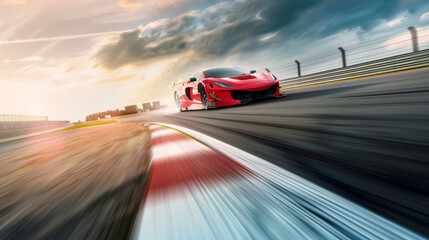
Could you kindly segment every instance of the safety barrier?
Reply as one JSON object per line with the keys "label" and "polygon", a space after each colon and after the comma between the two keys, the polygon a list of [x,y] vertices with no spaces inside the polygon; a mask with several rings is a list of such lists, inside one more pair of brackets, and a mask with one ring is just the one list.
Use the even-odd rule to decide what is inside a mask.
{"label": "safety barrier", "polygon": [[281,87],[288,89],[308,86],[350,79],[370,76],[387,73],[420,68],[429,66],[429,49],[414,52],[381,59],[349,66],[307,75],[301,77],[297,77],[280,80]]}

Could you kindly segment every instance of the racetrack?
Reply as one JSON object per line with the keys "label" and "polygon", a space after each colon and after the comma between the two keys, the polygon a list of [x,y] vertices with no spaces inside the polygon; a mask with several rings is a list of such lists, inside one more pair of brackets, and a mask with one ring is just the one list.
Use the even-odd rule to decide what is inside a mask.
{"label": "racetrack", "polygon": [[266,161],[201,133],[174,125],[150,125],[152,136],[151,142],[153,155],[150,181],[138,223],[135,228],[135,239],[313,239],[424,239],[412,232],[316,185],[286,170],[271,164]]}
{"label": "racetrack", "polygon": [[[429,95],[428,69],[407,73],[293,90],[285,98],[264,100],[241,106],[203,111],[193,111],[182,113],[161,111],[119,119],[120,123],[46,134],[0,144],[0,204],[0,238],[19,239],[99,238],[116,239],[130,236],[131,227],[135,225],[134,234],[143,238],[158,236],[169,240],[173,236],[216,238],[219,233],[232,237],[276,238],[280,236],[342,238],[419,238],[412,231],[428,237],[429,209],[428,185]],[[189,135],[204,142],[198,134],[206,134],[224,143],[206,142],[209,147],[172,130],[157,132],[152,128],[150,145],[146,122],[173,124],[197,131]],[[134,219],[145,194],[140,222],[134,225]],[[225,143],[242,150],[234,158]],[[151,144],[152,156],[150,164],[148,149]],[[156,141],[166,148],[156,147]],[[274,168],[263,160],[278,166]]]}
{"label": "racetrack", "polygon": [[429,70],[421,70],[412,72],[293,90],[284,98],[256,102],[242,106],[202,111],[169,114],[155,113],[139,118],[131,118],[123,121],[152,122],[168,123],[186,127],[201,132],[253,154],[305,178],[385,217],[423,234],[429,236],[428,224],[429,220],[428,192],[429,174],[428,154],[429,127],[428,123],[429,115]]}

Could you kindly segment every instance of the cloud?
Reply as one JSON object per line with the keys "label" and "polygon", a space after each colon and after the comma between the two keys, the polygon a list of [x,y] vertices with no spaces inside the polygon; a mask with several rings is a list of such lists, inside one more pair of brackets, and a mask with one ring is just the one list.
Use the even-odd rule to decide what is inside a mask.
{"label": "cloud", "polygon": [[27,3],[26,0],[3,0],[3,4],[6,5],[25,5]]}
{"label": "cloud", "polygon": [[420,17],[419,20],[424,21],[429,20],[429,12],[427,12],[423,13]]}
{"label": "cloud", "polygon": [[408,15],[410,14],[407,13],[403,14],[403,15],[388,22],[387,21],[387,26],[392,27],[396,26],[400,24],[405,21],[408,17]]}
{"label": "cloud", "polygon": [[261,39],[260,37],[260,41],[267,41],[271,39],[277,35],[277,32],[273,33],[272,33],[262,37]]}
{"label": "cloud", "polygon": [[183,2],[192,2],[189,0],[118,0],[118,5],[123,8],[139,8],[144,7],[148,9],[164,8],[167,7]]}
{"label": "cloud", "polygon": [[97,53],[96,59],[97,58],[102,66],[108,69],[115,69],[125,65],[145,60],[181,52],[186,48],[187,44],[185,40],[186,36],[179,34],[163,40],[159,42],[150,41],[154,38],[142,37],[140,35],[142,30],[136,29],[135,31],[122,33],[118,42],[103,47],[103,49]]}
{"label": "cloud", "polygon": [[62,40],[80,39],[85,38],[93,38],[103,36],[115,35],[123,33],[125,31],[132,31],[130,30],[123,30],[119,31],[113,31],[101,32],[84,34],[70,35],[66,36],[46,37],[38,38],[22,39],[12,40],[0,41],[0,45],[15,44],[24,43],[45,42],[57,41]]}
{"label": "cloud", "polygon": [[394,49],[403,48],[411,46],[410,41],[410,37],[407,33],[406,35],[402,35],[394,37],[391,38],[384,43],[387,49],[391,50]]}
{"label": "cloud", "polygon": [[27,57],[19,59],[14,60],[10,60],[8,59],[1,61],[4,63],[20,63],[37,62],[41,62],[46,60],[46,58],[39,56],[30,56],[32,57]]}
{"label": "cloud", "polygon": [[119,0],[118,5],[123,8],[132,8],[139,7],[143,6],[143,3],[139,1],[131,0]]}
{"label": "cloud", "polygon": [[[166,56],[189,51],[193,52],[193,57],[203,59],[227,53],[240,45],[246,49],[246,44],[242,45],[243,41],[249,44],[257,42],[252,38],[275,32],[289,25],[302,12],[315,5],[319,1],[301,1],[296,3],[272,0],[267,2],[262,9],[257,0],[245,0],[247,1],[226,2],[217,4],[202,11],[191,11],[166,21],[159,22],[146,33],[146,27],[142,27],[131,32],[123,33],[117,43],[107,45],[101,49],[95,57],[104,68],[115,69],[130,64],[139,64],[152,58]],[[255,18],[256,14],[260,17]]]}
{"label": "cloud", "polygon": [[[405,34],[394,37],[391,38],[384,43],[386,49],[390,50],[397,49],[407,49],[411,50],[411,45],[410,36],[408,32]],[[429,25],[419,27],[416,29],[419,34],[418,39],[418,43],[421,49],[422,46],[427,46],[427,43],[429,43],[429,38],[428,31]]]}
{"label": "cloud", "polygon": [[115,77],[113,77],[107,78],[97,82],[98,83],[108,83],[121,82],[129,80],[135,77],[135,75],[134,74],[130,74],[128,75],[121,76]]}
{"label": "cloud", "polygon": [[[398,14],[398,7],[401,1],[379,1],[375,3],[370,0],[363,0],[358,4],[347,2],[340,4],[335,0],[322,1],[318,0],[286,1],[282,0],[266,0],[262,6],[258,0],[239,0],[231,2],[222,2],[201,10],[194,10],[170,19],[166,18],[141,26],[134,31],[122,34],[119,41],[102,47],[94,57],[102,67],[112,70],[128,65],[136,65],[148,63],[151,59],[182,53],[193,53],[186,55],[192,58],[201,60],[208,59],[218,56],[261,49],[269,45],[274,45],[292,38],[304,37],[318,39],[331,35],[343,30],[359,27],[364,31],[376,25],[380,20],[387,19]],[[392,27],[402,23],[410,13],[406,13],[388,23]]]}

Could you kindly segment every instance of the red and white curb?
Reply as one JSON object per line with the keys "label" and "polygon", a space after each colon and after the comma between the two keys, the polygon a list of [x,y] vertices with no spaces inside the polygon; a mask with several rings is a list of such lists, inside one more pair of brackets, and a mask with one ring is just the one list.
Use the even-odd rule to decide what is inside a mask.
{"label": "red and white curb", "polygon": [[152,157],[151,170],[152,174],[141,212],[139,213],[134,235],[134,239],[343,239],[424,239],[422,237],[302,178],[257,157],[201,133],[178,126],[152,124],[150,128],[152,133]]}

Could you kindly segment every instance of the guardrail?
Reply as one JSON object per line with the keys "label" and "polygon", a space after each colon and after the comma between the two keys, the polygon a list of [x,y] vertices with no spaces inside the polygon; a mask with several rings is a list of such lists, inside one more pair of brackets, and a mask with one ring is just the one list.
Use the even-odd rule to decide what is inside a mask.
{"label": "guardrail", "polygon": [[49,117],[45,116],[39,116],[25,115],[7,114],[0,114],[0,122],[10,122],[29,121],[47,121]]}
{"label": "guardrail", "polygon": [[[331,51],[321,55],[312,57],[298,61],[296,59],[294,65],[284,65],[277,66],[273,73],[279,77],[280,83],[282,89],[291,89],[345,80],[365,77],[394,72],[425,67],[429,67],[429,49],[419,51],[419,40],[421,40],[424,47],[428,48],[429,40],[429,26],[419,28],[409,27],[409,33],[404,33],[386,38],[375,39],[362,45],[351,46],[344,48],[339,46],[335,53]],[[348,61],[352,62],[352,65],[347,65]],[[302,69],[307,74],[303,76]],[[286,77],[291,75],[297,76],[288,78]],[[420,38],[417,35],[419,30]],[[412,52],[409,52],[411,46]],[[293,63],[289,60],[290,64]]]}
{"label": "guardrail", "polygon": [[280,80],[280,84],[282,88],[290,89],[295,88],[343,80],[364,77],[381,74],[424,67],[429,66],[429,49],[395,56],[354,65],[343,68],[339,68],[318,73],[311,74],[304,76],[291,78]]}
{"label": "guardrail", "polygon": [[0,122],[0,136],[3,131],[5,131],[35,128],[56,128],[68,125],[71,122],[67,121],[10,121],[8,122]]}

